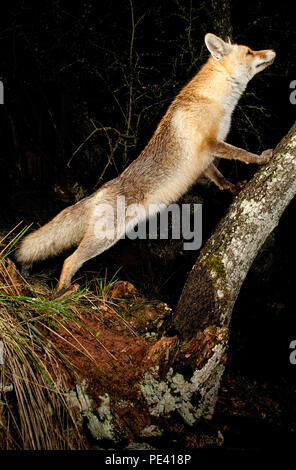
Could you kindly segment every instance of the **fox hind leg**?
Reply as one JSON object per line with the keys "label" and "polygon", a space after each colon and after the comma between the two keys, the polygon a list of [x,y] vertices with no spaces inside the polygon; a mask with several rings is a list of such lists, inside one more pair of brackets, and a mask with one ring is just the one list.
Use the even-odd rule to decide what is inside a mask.
{"label": "fox hind leg", "polygon": [[[117,213],[117,206],[116,199],[112,198],[106,199],[109,204],[107,208],[107,213],[105,213],[106,206],[104,206],[105,199],[103,201],[102,210],[94,210],[93,216],[83,237],[78,247],[64,262],[60,278],[55,290],[55,298],[61,296],[69,287],[72,278],[80,267],[87,261],[97,256],[107,250],[119,240],[124,234],[128,228],[137,224],[146,214],[136,215],[126,215],[125,208],[119,208],[120,212]],[[108,212],[110,208],[115,208],[115,217]],[[100,204],[98,204],[97,209],[100,209]]]}
{"label": "fox hind leg", "polygon": [[55,289],[55,299],[61,295],[66,291],[70,284],[72,278],[75,274],[85,262],[93,258],[102,253],[112,246],[118,239],[109,240],[109,239],[98,240],[94,237],[90,238],[86,236],[81,242],[77,249],[67,258],[64,262],[59,280],[57,285]]}
{"label": "fox hind leg", "polygon": [[124,216],[115,226],[114,230],[102,230],[103,225],[95,226],[98,219],[94,217],[77,248],[64,262],[59,281],[55,289],[55,298],[61,296],[67,289],[70,285],[72,278],[81,266],[87,261],[97,256],[107,250],[113,245],[124,235],[127,221]]}
{"label": "fox hind leg", "polygon": [[234,194],[238,193],[237,192],[237,189],[235,185],[226,179],[216,167],[214,164],[210,164],[208,168],[204,171],[204,174],[220,188],[218,189],[224,190],[228,190]]}

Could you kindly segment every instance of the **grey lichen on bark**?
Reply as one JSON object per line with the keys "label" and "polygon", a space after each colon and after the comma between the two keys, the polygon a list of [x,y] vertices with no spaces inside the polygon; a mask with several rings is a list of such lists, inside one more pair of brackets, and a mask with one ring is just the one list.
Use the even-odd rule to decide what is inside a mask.
{"label": "grey lichen on bark", "polygon": [[[203,366],[193,372],[190,378],[186,378],[181,374],[170,367],[164,378],[160,378],[158,367],[148,369],[141,382],[141,390],[149,406],[150,412],[152,416],[168,416],[173,412],[178,412],[186,424],[192,425],[200,418],[207,419],[211,418],[214,411],[214,404],[213,395],[216,399],[217,391],[217,387],[224,369],[223,357],[225,353],[225,342],[222,341],[211,349],[211,355],[208,361],[205,362]],[[193,398],[198,396],[198,400]]]}

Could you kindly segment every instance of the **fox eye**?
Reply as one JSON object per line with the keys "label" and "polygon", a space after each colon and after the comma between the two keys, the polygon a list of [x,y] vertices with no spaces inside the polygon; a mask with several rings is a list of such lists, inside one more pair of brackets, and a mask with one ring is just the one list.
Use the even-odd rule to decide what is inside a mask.
{"label": "fox eye", "polygon": [[247,55],[253,55],[253,52],[250,50],[248,50],[247,53]]}

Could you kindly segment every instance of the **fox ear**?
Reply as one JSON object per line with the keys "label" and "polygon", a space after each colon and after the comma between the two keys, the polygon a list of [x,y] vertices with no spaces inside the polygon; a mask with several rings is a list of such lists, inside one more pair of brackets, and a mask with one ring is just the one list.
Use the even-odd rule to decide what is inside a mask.
{"label": "fox ear", "polygon": [[208,49],[212,56],[215,60],[219,60],[229,54],[231,50],[231,44],[225,42],[220,38],[211,33],[207,33],[205,37],[205,43]]}

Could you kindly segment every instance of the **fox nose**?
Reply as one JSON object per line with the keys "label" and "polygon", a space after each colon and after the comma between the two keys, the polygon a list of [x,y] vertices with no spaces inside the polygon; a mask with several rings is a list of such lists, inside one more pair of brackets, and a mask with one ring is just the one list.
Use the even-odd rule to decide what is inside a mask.
{"label": "fox nose", "polygon": [[276,57],[276,52],[273,50],[269,50],[268,53],[270,57],[270,59],[271,59]]}
{"label": "fox nose", "polygon": [[265,56],[265,60],[271,63],[273,62],[276,56],[276,54],[274,50],[267,50]]}

